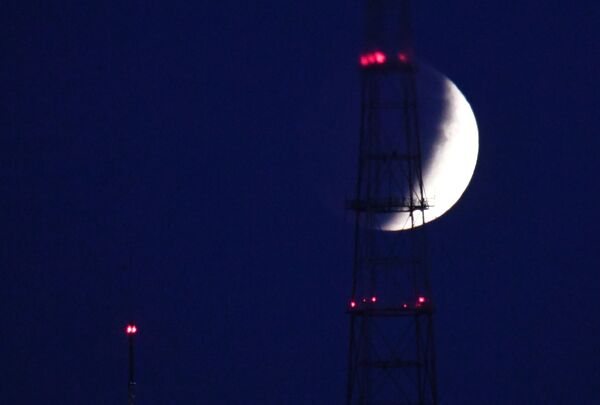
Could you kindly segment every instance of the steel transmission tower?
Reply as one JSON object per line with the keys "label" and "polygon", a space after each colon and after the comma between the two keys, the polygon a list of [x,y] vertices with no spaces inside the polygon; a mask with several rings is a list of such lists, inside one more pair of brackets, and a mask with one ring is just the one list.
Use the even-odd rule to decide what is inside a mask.
{"label": "steel transmission tower", "polygon": [[[365,42],[360,60],[362,95],[358,171],[355,198],[347,203],[355,213],[355,248],[352,293],[348,311],[351,316],[347,392],[347,404],[437,404],[433,320],[434,307],[428,277],[427,249],[423,223],[425,212],[429,207],[424,190],[421,163],[422,158],[417,109],[418,100],[415,76],[418,70],[411,44],[410,34],[409,1],[395,0],[364,0],[366,7]],[[390,231],[389,223],[403,221],[402,230]]]}

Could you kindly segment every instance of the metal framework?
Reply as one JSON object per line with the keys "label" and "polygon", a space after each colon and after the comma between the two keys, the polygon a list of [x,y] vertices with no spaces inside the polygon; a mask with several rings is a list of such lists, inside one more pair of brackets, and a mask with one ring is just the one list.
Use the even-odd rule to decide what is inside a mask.
{"label": "metal framework", "polygon": [[[348,312],[350,316],[350,336],[348,360],[347,404],[437,404],[433,321],[434,305],[429,284],[426,241],[423,216],[429,205],[425,194],[421,166],[421,145],[417,107],[417,91],[415,77],[418,68],[410,44],[408,9],[408,1],[394,0],[365,0],[367,14],[365,50],[360,60],[361,68],[362,92],[358,171],[355,198],[346,204],[355,214],[355,238],[352,292]],[[404,220],[404,231],[382,231],[391,220]]]}

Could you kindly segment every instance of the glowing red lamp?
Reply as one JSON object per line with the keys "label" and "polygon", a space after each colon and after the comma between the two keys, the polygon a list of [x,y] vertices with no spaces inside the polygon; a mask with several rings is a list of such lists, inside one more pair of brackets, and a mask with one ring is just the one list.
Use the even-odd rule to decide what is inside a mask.
{"label": "glowing red lamp", "polygon": [[127,325],[125,330],[127,335],[134,335],[137,333],[137,329],[136,325],[132,324],[128,324],[130,325]]}
{"label": "glowing red lamp", "polygon": [[355,308],[357,304],[356,303],[355,301],[351,301],[350,303],[350,307],[353,308]]}
{"label": "glowing red lamp", "polygon": [[421,296],[419,297],[418,298],[418,303],[422,304],[426,302],[426,298]]}
{"label": "glowing red lamp", "polygon": [[371,298],[371,302],[375,303],[376,301],[377,303],[377,298],[376,296],[372,296]]}
{"label": "glowing red lamp", "polygon": [[373,53],[373,56],[376,63],[381,64],[385,62],[386,61],[386,57],[383,53],[378,51]]}
{"label": "glowing red lamp", "polygon": [[408,56],[404,53],[399,53],[398,56],[398,60],[403,63],[407,63],[408,61]]}
{"label": "glowing red lamp", "polygon": [[380,51],[377,51],[361,55],[359,59],[360,65],[364,67],[366,67],[375,64],[380,64],[380,65],[385,63],[387,59],[386,55],[382,52]]}

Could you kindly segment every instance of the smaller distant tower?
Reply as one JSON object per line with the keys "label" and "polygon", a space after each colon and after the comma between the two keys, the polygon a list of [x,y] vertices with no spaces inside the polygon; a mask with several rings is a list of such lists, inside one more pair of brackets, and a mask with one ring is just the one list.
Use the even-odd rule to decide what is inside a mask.
{"label": "smaller distant tower", "polygon": [[129,345],[129,371],[128,394],[128,405],[134,405],[135,401],[135,384],[136,386],[134,375],[134,340],[138,330],[137,326],[133,322],[127,325],[125,330],[128,337]]}

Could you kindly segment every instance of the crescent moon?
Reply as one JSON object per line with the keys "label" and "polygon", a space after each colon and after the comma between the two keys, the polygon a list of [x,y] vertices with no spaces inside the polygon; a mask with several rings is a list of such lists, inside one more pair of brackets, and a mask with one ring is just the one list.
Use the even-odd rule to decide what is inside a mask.
{"label": "crescent moon", "polygon": [[[426,151],[422,151],[422,163],[424,192],[429,208],[424,211],[424,215],[414,215],[414,227],[419,226],[432,221],[446,213],[460,198],[466,189],[473,175],[477,161],[479,145],[477,123],[471,106],[455,84],[451,80],[429,68],[425,67],[417,76],[417,88],[419,92],[419,83],[426,79],[430,80],[432,73],[442,90],[433,95],[419,93],[419,107],[429,101],[442,106],[442,116],[436,129],[432,127],[431,134],[421,134],[431,138],[431,147]],[[401,231],[413,228],[409,213],[403,213],[387,214],[379,221],[379,229],[386,231]],[[420,122],[432,117],[420,115]],[[419,77],[420,73],[425,73],[424,77]]]}

